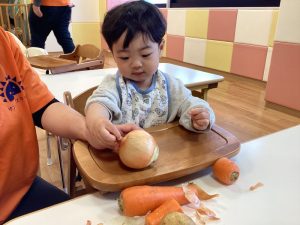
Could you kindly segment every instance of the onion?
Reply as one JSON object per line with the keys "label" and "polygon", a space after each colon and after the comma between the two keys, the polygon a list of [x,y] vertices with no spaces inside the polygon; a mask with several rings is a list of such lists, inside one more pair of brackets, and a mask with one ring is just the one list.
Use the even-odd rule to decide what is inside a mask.
{"label": "onion", "polygon": [[119,150],[119,156],[121,161],[128,167],[136,169],[140,169],[145,168],[157,160],[159,153],[159,149],[155,140],[150,134],[143,130],[135,130],[130,132],[121,139]]}

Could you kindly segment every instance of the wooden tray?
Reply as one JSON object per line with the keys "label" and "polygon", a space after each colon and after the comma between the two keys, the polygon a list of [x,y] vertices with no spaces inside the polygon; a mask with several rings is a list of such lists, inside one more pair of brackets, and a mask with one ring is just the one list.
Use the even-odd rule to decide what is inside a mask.
{"label": "wooden tray", "polygon": [[88,182],[93,187],[102,191],[117,191],[130,186],[156,183],[174,179],[196,172],[213,164],[215,160],[223,156],[231,157],[239,153],[240,143],[235,136],[220,127],[215,125],[210,132],[201,134],[195,133],[188,131],[182,127],[173,124],[169,124],[164,127],[156,127],[148,130],[156,140],[160,149],[159,159],[151,166],[142,170],[136,170],[128,168],[120,162],[118,155],[109,150],[96,150],[84,142],[78,141],[74,142],[73,154],[78,168],[81,174]]}
{"label": "wooden tray", "polygon": [[72,60],[65,59],[56,57],[49,55],[40,55],[38,56],[28,57],[28,61],[30,62],[31,66],[38,68],[47,70],[48,69],[58,68],[66,66],[75,65],[76,65],[76,61]]}
{"label": "wooden tray", "polygon": [[27,58],[31,65],[32,66],[41,69],[47,70],[46,74],[47,72],[48,74],[50,70],[52,74],[62,73],[79,70],[86,69],[102,69],[104,65],[104,59],[102,55],[96,58],[92,59],[85,60],[78,63],[77,63],[76,59],[72,60],[71,59],[67,59],[67,55],[63,55],[59,57],[57,57],[49,55],[38,55],[40,56],[36,56]]}

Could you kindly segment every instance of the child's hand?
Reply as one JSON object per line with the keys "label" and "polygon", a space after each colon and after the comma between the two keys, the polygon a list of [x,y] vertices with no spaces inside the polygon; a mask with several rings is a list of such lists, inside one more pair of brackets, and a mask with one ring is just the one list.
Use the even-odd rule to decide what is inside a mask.
{"label": "child's hand", "polygon": [[122,136],[124,136],[128,133],[134,130],[143,129],[138,126],[132,123],[126,123],[128,124],[124,124],[116,125],[117,129],[118,129]]}
{"label": "child's hand", "polygon": [[194,108],[189,111],[189,113],[191,116],[192,124],[194,128],[194,129],[199,130],[205,130],[208,126],[210,122],[209,119],[210,118],[209,111],[205,108],[200,107],[198,108]]}
{"label": "child's hand", "polygon": [[88,140],[90,144],[94,147],[98,149],[103,149],[107,148],[112,149],[114,150],[118,148],[118,141],[122,139],[121,133],[118,128],[107,119],[105,118],[98,118],[97,120],[92,122],[88,124],[88,128],[90,135],[90,140]]}
{"label": "child's hand", "polygon": [[[134,130],[143,129],[137,126],[138,125],[127,123],[129,124],[124,124],[116,125],[117,129],[118,129],[122,136],[124,136],[128,133]],[[114,152],[118,153],[119,149],[119,142],[120,144],[119,140],[118,143],[113,150],[114,150]]]}

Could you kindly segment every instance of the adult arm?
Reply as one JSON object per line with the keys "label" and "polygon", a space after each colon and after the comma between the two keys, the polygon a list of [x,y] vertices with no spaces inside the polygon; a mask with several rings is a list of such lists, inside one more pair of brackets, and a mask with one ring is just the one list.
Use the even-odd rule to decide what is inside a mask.
{"label": "adult arm", "polygon": [[78,139],[85,140],[90,142],[90,136],[88,132],[84,116],[83,116],[78,112],[71,108],[66,105],[59,102],[55,102],[47,107],[42,115],[41,122],[44,129],[49,131],[57,135],[62,137],[66,137],[74,139]]}

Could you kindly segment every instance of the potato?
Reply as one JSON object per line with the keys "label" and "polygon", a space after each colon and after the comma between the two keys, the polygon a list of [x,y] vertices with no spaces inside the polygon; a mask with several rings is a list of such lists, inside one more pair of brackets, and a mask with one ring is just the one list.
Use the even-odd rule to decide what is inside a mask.
{"label": "potato", "polygon": [[173,212],[166,214],[162,220],[161,219],[160,225],[196,225],[196,223],[189,217],[183,213],[179,212]]}

